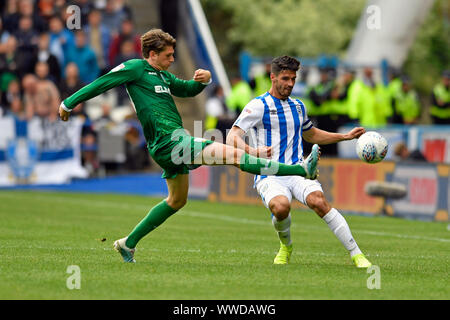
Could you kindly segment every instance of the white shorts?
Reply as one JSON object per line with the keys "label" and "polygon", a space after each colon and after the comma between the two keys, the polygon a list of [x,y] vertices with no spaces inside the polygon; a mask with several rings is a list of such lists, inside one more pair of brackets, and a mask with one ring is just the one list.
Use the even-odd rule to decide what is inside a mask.
{"label": "white shorts", "polygon": [[299,176],[269,176],[257,182],[256,188],[266,207],[269,208],[269,203],[274,197],[282,195],[287,197],[290,203],[291,203],[293,197],[305,205],[307,205],[306,200],[307,196],[311,193],[317,191],[323,192],[321,185],[317,180],[312,180]]}

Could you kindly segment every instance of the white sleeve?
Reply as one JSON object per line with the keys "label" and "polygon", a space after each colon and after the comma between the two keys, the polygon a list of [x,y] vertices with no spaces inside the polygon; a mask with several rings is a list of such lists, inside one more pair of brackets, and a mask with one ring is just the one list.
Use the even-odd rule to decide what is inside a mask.
{"label": "white sleeve", "polygon": [[238,118],[234,123],[233,126],[237,126],[246,132],[257,124],[262,120],[264,113],[264,105],[261,100],[253,99],[245,106]]}
{"label": "white sleeve", "polygon": [[305,131],[306,131],[312,128],[313,126],[313,124],[310,119],[306,116],[302,126],[302,130]]}

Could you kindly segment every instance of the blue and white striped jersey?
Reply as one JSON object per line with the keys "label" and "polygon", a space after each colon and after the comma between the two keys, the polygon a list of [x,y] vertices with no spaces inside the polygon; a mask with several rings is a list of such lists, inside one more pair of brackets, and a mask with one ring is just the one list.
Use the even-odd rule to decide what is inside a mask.
{"label": "blue and white striped jersey", "polygon": [[[303,161],[303,154],[302,133],[312,128],[313,124],[307,117],[305,106],[301,100],[289,98],[285,100],[278,99],[266,92],[266,93],[253,99],[247,104],[234,124],[250,135],[253,141],[255,147],[268,146],[272,146],[272,160],[287,164],[295,164]],[[255,176],[255,184],[264,177],[265,176]]]}

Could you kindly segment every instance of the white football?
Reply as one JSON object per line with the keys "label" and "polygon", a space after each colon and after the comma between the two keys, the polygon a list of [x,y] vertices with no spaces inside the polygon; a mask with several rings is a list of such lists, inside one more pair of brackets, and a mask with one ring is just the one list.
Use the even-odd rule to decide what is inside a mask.
{"label": "white football", "polygon": [[387,141],[383,136],[378,133],[374,131],[368,131],[359,137],[357,141],[356,147],[356,151],[359,158],[365,162],[370,163],[377,163],[383,160],[387,153],[388,149],[388,145]]}

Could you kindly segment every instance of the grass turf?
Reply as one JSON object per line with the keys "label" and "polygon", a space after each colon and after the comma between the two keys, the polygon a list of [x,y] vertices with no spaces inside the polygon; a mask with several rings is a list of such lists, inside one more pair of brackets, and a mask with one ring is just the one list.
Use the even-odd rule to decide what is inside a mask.
{"label": "grass turf", "polygon": [[[271,264],[279,246],[267,209],[260,206],[242,206],[190,200],[184,208],[139,243],[136,255],[137,264],[125,264],[112,248],[113,241],[128,234],[133,228],[160,199],[136,196],[38,192],[0,191],[0,299],[189,299],[197,300],[220,299],[254,300],[311,299],[450,299],[449,273],[450,257],[450,234],[445,223],[433,223],[381,217],[345,216],[360,247],[372,263],[380,268],[381,289],[367,289],[367,281],[372,274],[354,267],[347,252],[321,219],[310,211],[293,211],[293,225],[291,231],[294,242],[294,252],[289,265],[279,266]],[[66,285],[67,278],[72,275],[66,272],[69,265],[78,265],[81,271],[81,289],[69,290]]]}

